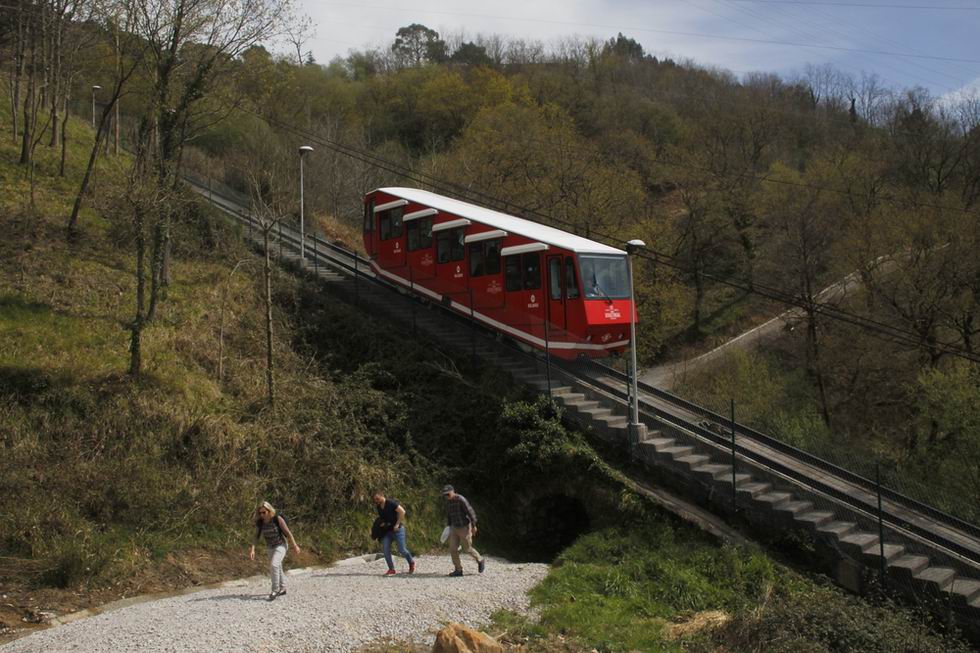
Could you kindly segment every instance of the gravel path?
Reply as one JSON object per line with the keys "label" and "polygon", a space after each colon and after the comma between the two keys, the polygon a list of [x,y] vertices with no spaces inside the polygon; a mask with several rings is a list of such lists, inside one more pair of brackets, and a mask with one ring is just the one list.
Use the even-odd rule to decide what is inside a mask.
{"label": "gravel path", "polygon": [[[340,566],[289,575],[287,582],[288,594],[271,603],[267,602],[268,579],[241,581],[232,586],[137,604],[42,631],[0,647],[0,653],[113,652],[273,652],[343,652],[356,650],[373,641],[393,639],[431,643],[433,633],[446,622],[454,621],[473,626],[488,622],[491,613],[503,608],[524,612],[528,606],[527,591],[546,576],[547,564],[513,564],[499,559],[487,558],[487,573],[477,575],[472,560],[463,560],[467,575],[462,578],[445,577],[452,565],[447,556],[418,556],[416,573],[383,578],[384,560]],[[400,571],[406,567],[403,560],[395,559]]]}

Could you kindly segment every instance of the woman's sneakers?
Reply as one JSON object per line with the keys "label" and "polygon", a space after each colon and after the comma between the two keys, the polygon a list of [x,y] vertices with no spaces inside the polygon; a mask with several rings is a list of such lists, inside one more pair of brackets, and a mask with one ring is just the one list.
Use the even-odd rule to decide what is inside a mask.
{"label": "woman's sneakers", "polygon": [[412,574],[414,573],[416,569],[416,565],[414,561],[413,561],[409,563],[409,569],[408,573]]}
{"label": "woman's sneakers", "polygon": [[286,590],[287,589],[283,588],[275,592],[271,592],[267,598],[268,601],[274,601],[277,597],[282,596],[286,594]]}
{"label": "woman's sneakers", "polygon": [[384,576],[389,576],[396,575],[396,570],[392,569],[388,569],[384,574]]}
{"label": "woman's sneakers", "polygon": [[480,574],[484,573],[485,569],[485,561],[486,560],[482,559],[478,562],[478,571]]}

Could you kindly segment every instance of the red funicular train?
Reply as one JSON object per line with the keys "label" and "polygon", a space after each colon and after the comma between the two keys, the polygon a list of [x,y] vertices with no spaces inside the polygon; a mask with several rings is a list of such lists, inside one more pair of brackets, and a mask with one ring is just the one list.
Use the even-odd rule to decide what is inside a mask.
{"label": "red funicular train", "polygon": [[407,188],[380,188],[365,195],[363,232],[365,245],[375,274],[433,300],[438,301],[507,336],[563,358],[600,357],[623,351],[629,344],[632,307],[626,252],[561,230],[426,191]]}

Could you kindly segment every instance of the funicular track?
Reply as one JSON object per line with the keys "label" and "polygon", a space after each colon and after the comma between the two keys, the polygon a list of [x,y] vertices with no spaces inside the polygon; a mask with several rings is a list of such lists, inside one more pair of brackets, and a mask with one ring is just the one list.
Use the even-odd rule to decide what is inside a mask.
{"label": "funicular track", "polygon": [[[627,416],[627,375],[595,360],[585,363],[549,360],[500,341],[461,314],[433,303],[422,309],[417,298],[403,296],[409,290],[377,278],[364,257],[318,235],[308,234],[304,260],[300,262],[300,235],[291,227],[280,224],[271,231],[272,242],[287,262],[315,276],[341,294],[417,327],[439,342],[468,353],[502,369],[530,387],[550,394],[572,419],[609,442],[629,446],[634,456],[649,465],[657,479],[716,513],[739,518],[759,529],[793,529],[807,533],[824,550],[825,568],[842,585],[861,592],[868,577],[877,574],[902,594],[943,606],[976,639],[980,634],[980,527],[887,488],[881,488],[872,481],[646,383],[639,383],[639,400],[644,428],[638,441],[631,441]],[[242,225],[250,238],[261,246],[261,229],[238,200],[218,194],[197,181],[187,178],[188,185]]]}

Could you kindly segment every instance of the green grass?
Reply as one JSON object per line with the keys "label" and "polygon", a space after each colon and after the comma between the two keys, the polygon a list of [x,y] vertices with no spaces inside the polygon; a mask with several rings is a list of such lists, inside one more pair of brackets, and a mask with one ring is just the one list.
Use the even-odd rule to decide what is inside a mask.
{"label": "green grass", "polygon": [[886,601],[869,601],[850,596],[820,580],[805,577],[773,561],[759,550],[723,546],[694,531],[651,515],[645,522],[588,533],[561,554],[549,576],[532,592],[532,603],[541,614],[538,623],[508,612],[496,614],[489,632],[506,633],[503,638],[511,643],[528,642],[528,650],[597,650],[609,653],[635,651],[795,651],[812,653],[886,651],[947,652],[972,650],[962,641],[930,631],[925,617]]}

